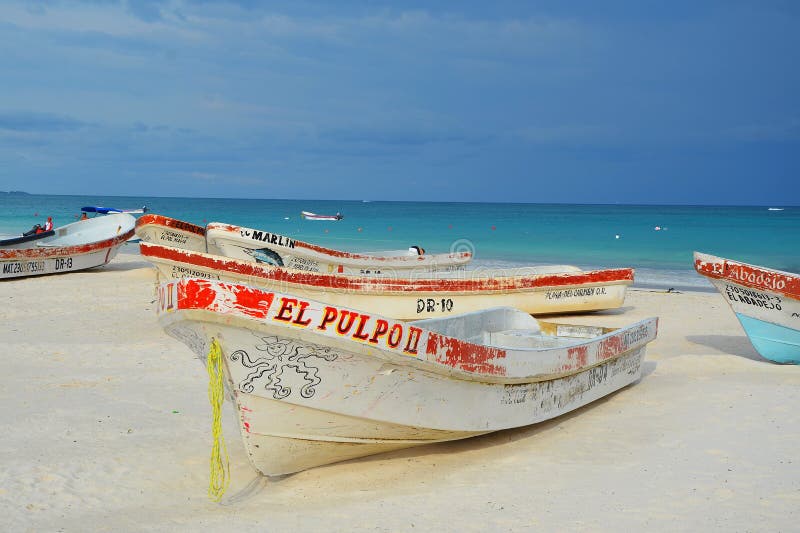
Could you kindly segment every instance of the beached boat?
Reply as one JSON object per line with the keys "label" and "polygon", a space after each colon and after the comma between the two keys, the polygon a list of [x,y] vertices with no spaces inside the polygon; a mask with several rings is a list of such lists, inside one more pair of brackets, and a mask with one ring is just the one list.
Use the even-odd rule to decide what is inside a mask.
{"label": "beached boat", "polygon": [[107,216],[93,218],[72,223],[55,229],[51,236],[31,242],[25,247],[0,247],[0,279],[68,272],[86,269],[106,264],[115,256],[119,248],[134,232],[135,218],[128,214],[111,214]]}
{"label": "beached boat", "polygon": [[206,227],[206,240],[208,253],[244,260],[253,260],[262,263],[304,271],[380,277],[406,275],[411,272],[443,272],[463,270],[473,256],[468,252],[445,254],[426,254],[418,247],[412,247],[407,251],[395,251],[364,253],[347,252],[307,243],[293,238],[261,230],[220,223],[209,223]]}
{"label": "beached boat", "polygon": [[136,221],[135,234],[144,242],[159,244],[199,252],[207,252],[206,231],[204,227],[156,214],[146,214]]}
{"label": "beached boat", "polygon": [[376,277],[394,276],[411,272],[424,273],[463,270],[472,257],[471,252],[461,252],[449,254],[426,254],[419,246],[413,246],[406,250],[358,253],[342,251],[316,245],[274,233],[222,223],[209,223],[206,228],[157,214],[149,214],[138,219],[135,232],[143,241],[190,250],[307,271]]}
{"label": "beached boat", "polygon": [[694,257],[695,268],[699,274],[706,276],[723,296],[734,312],[754,347],[763,357],[779,363],[800,364],[800,275],[748,264],[703,253],[695,252]]}
{"label": "beached boat", "polygon": [[459,271],[411,278],[384,278],[347,276],[293,270],[251,261],[246,261],[143,242],[140,246],[141,254],[156,266],[162,279],[168,280],[184,277],[194,277],[243,283],[280,291],[288,291],[303,297],[342,306],[349,306],[403,320],[443,316],[448,314],[469,312],[497,306],[514,307],[533,314],[587,311],[616,308],[622,305],[627,287],[633,282],[633,269],[616,269],[584,271],[572,266],[559,265],[500,270]]}
{"label": "beached boat", "polygon": [[337,221],[343,219],[343,215],[339,213],[335,215],[323,215],[310,212],[306,211],[301,211],[301,218],[309,220],[332,221]]}
{"label": "beached boat", "polygon": [[657,319],[651,318],[617,330],[541,322],[516,309],[499,308],[445,318],[403,323],[384,316],[246,286],[199,279],[186,279],[159,286],[159,319],[168,334],[185,343],[204,361],[212,348],[212,362],[221,355],[223,371],[237,411],[242,437],[252,464],[265,475],[281,475],[339,461],[409,447],[464,438],[540,422],[584,406],[640,379],[646,344],[657,336]]}

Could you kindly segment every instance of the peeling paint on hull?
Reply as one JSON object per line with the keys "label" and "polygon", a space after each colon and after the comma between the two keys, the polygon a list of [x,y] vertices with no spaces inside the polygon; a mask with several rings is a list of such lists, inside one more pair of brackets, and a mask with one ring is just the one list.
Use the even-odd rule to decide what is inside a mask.
{"label": "peeling paint on hull", "polygon": [[[328,463],[401,448],[456,439],[536,423],[576,409],[640,379],[646,344],[656,338],[657,320],[651,319],[592,338],[553,337],[534,319],[516,310],[500,309],[439,320],[404,323],[373,315],[354,323],[343,333],[334,327],[333,315],[353,314],[364,317],[364,312],[303,300],[295,295],[261,291],[240,285],[200,280],[184,280],[159,287],[159,320],[167,332],[190,347],[200,358],[204,357],[212,337],[222,344],[227,382],[234,394],[243,438],[254,466],[267,475],[284,474]],[[528,347],[505,348],[452,337],[446,332],[463,329],[463,321],[482,323],[501,338],[507,328],[518,338],[527,339]],[[395,337],[362,335],[358,328],[363,323],[362,332],[402,330]],[[520,327],[528,325],[529,335],[520,337]],[[579,359],[573,355],[575,346],[582,348]]]}
{"label": "peeling paint on hull", "polygon": [[533,314],[584,311],[616,308],[623,304],[626,289],[633,281],[633,269],[623,269],[516,275],[513,270],[500,277],[485,277],[479,272],[465,272],[448,277],[406,278],[383,278],[353,277],[303,272],[157,245],[142,243],[140,247],[143,256],[156,266],[163,280],[191,277],[233,281],[276,290],[287,290],[305,297],[340,305],[351,305],[359,309],[379,311],[387,316],[409,320],[436,317],[500,306],[514,307]]}
{"label": "peeling paint on hull", "polygon": [[695,268],[697,272],[709,278],[736,315],[755,348],[762,356],[775,362],[800,364],[800,275],[784,272],[747,264],[706,254],[695,252]]}
{"label": "peeling paint on hull", "polygon": [[137,236],[144,242],[152,243],[200,252],[207,252],[205,228],[186,222],[156,214],[147,214],[137,219],[135,230]]}
{"label": "peeling paint on hull", "polygon": [[[70,272],[96,267],[107,263],[114,258],[119,249],[134,233],[134,218],[128,214],[100,217],[78,222],[56,229],[54,237],[37,242],[29,248],[0,249],[0,279],[4,279]],[[83,237],[96,239],[85,243],[75,243]]]}
{"label": "peeling paint on hull", "polygon": [[209,223],[206,229],[207,248],[209,253],[242,260],[258,260],[259,253],[270,252],[264,260],[280,266],[295,269],[321,273],[333,273],[345,275],[380,277],[396,277],[414,271],[419,273],[428,272],[450,272],[463,270],[472,258],[472,254],[468,252],[445,254],[411,255],[406,253],[364,254],[337,250],[309,243],[266,231],[220,223]]}

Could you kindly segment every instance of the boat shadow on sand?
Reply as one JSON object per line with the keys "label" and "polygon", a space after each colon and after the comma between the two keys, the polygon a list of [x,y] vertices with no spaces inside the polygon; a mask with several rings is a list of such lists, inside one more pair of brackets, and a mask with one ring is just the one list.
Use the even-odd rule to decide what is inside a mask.
{"label": "boat shadow on sand", "polygon": [[[466,467],[473,466],[472,459],[468,453],[506,445],[519,441],[535,438],[537,435],[554,430],[566,422],[581,416],[592,416],[591,411],[608,402],[617,395],[629,390],[634,390],[637,384],[655,371],[658,364],[654,361],[645,361],[642,365],[642,377],[638,381],[579,408],[552,419],[527,426],[503,430],[468,438],[413,447],[364,457],[317,467],[311,470],[319,471],[329,468],[338,468],[349,465],[362,465],[374,462],[394,461],[398,463],[422,460],[432,463],[434,467],[436,462],[430,459],[436,456],[459,456],[459,463]],[[263,491],[274,490],[284,482],[292,483],[293,479],[306,474],[308,470],[282,476],[269,477],[257,474],[244,486],[222,502],[222,506],[240,504],[259,496]],[[377,467],[375,471],[374,487],[382,486],[381,469]],[[507,456],[499,452],[497,461],[503,461]],[[474,461],[484,463],[486,458],[474,458]]]}
{"label": "boat shadow on sand", "polygon": [[143,260],[129,261],[119,262],[121,261],[113,261],[94,269],[87,270],[86,272],[93,272],[125,271],[138,270],[136,269],[154,270],[151,263]]}
{"label": "boat shadow on sand", "polygon": [[753,347],[746,335],[691,335],[686,337],[687,341],[714,349],[724,354],[737,356],[755,361],[776,364],[776,363],[760,356]]}
{"label": "boat shadow on sand", "polygon": [[[623,315],[630,312],[636,308],[633,306],[625,306],[612,309],[607,309],[591,311],[581,312],[581,315],[590,316],[608,316]],[[562,313],[561,316],[575,316],[575,313]],[[548,316],[560,316],[554,314]],[[576,321],[580,318],[576,316]]]}

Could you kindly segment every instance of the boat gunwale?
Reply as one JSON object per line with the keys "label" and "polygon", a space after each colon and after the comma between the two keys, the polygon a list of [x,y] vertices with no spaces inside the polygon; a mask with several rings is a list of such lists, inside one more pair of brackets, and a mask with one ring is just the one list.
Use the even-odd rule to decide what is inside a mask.
{"label": "boat gunwale", "polygon": [[[465,263],[469,262],[472,256],[471,252],[446,253],[414,256],[410,255],[406,256],[402,255],[388,256],[362,254],[357,252],[348,252],[306,242],[266,230],[261,230],[230,224],[218,222],[211,222],[206,226],[207,238],[213,238],[207,234],[212,231],[222,232],[223,236],[227,232],[241,235],[242,230],[253,232],[256,231],[284,238],[293,242],[295,248],[299,247],[322,254],[331,256],[332,258],[374,262],[391,261],[422,263],[421,267],[426,263],[436,262],[444,259],[461,260]],[[230,240],[236,241],[236,237]],[[455,264],[462,264],[460,261]]]}
{"label": "boat gunwale", "polygon": [[185,231],[200,236],[206,237],[206,230],[204,227],[180,220],[153,213],[148,213],[137,219],[135,228],[138,236],[138,231],[146,226],[153,226],[167,228],[173,230]]}
{"label": "boat gunwale", "polygon": [[354,291],[366,294],[402,294],[426,292],[434,292],[438,295],[456,294],[469,295],[555,290],[586,286],[601,286],[632,285],[634,276],[634,269],[626,268],[557,273],[548,273],[513,276],[467,278],[469,271],[463,271],[464,278],[438,278],[434,277],[414,278],[376,278],[309,272],[230,258],[152,243],[140,242],[140,251],[145,258],[154,258],[162,261],[194,266],[211,270],[295,285],[301,288],[319,290],[333,290],[341,292]]}
{"label": "boat gunwale", "polygon": [[[404,321],[370,313],[368,320],[375,319],[387,322],[387,330],[398,324],[416,331],[418,352],[414,354],[399,348],[393,348],[362,342],[343,334],[333,336],[318,332],[316,328],[301,327],[266,319],[277,298],[293,298],[288,294],[229,282],[201,279],[184,278],[159,284],[158,321],[165,327],[174,322],[194,320],[205,323],[218,323],[224,326],[252,330],[288,332],[288,336],[319,345],[334,346],[345,351],[363,356],[379,358],[391,364],[414,367],[424,371],[468,381],[496,384],[515,384],[540,382],[563,378],[602,365],[646,346],[658,336],[658,317],[650,317],[591,338],[574,338],[577,342],[567,346],[527,348],[523,347],[503,347],[476,343],[450,336]],[[466,361],[460,365],[446,352],[458,350],[465,351],[489,359],[503,361],[502,369],[508,369],[508,363],[543,354],[563,353],[561,370],[518,376],[509,376],[504,373],[469,370],[470,366],[481,367],[475,360]],[[243,288],[249,301],[256,301],[267,306],[245,308],[227,301],[223,306],[215,299],[204,305],[186,294],[193,285],[195,289],[205,286],[215,286],[236,295],[236,288]],[[308,304],[361,314],[358,310],[345,306],[332,305],[309,299]],[[642,334],[642,326],[646,334],[627,342],[626,335],[635,332]],[[587,364],[589,350],[595,347],[595,361]],[[442,349],[447,356],[444,362],[439,360]],[[168,296],[174,286],[176,297]],[[491,368],[495,365],[484,365]]]}
{"label": "boat gunwale", "polygon": [[[116,235],[112,237],[86,243],[63,246],[52,246],[32,248],[20,248],[16,249],[0,250],[0,261],[11,261],[21,259],[45,259],[54,257],[83,255],[94,252],[101,249],[110,248],[123,243],[135,234],[132,226],[128,231]],[[132,218],[131,215],[124,215]],[[107,216],[117,216],[117,214]],[[98,218],[93,220],[103,220]],[[83,222],[72,223],[78,224]]]}
{"label": "boat gunwale", "polygon": [[[780,294],[790,299],[800,301],[800,275],[792,273],[755,265],[695,251],[694,256],[694,267],[699,274],[708,278],[723,280],[749,288]],[[752,271],[756,276],[753,281],[741,278],[738,273],[733,275],[731,267],[737,267]],[[769,285],[766,279],[770,279],[776,283],[782,281],[786,284],[781,288]]]}

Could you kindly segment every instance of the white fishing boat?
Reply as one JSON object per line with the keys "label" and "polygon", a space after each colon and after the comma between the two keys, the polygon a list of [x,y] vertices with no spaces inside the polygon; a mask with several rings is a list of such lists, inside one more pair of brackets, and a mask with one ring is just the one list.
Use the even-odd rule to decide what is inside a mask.
{"label": "white fishing boat", "polygon": [[68,272],[86,269],[104,265],[114,258],[119,249],[134,232],[135,218],[128,214],[111,214],[107,216],[93,218],[76,222],[54,229],[50,236],[30,242],[24,247],[0,247],[0,279]]}
{"label": "white fishing boat", "polygon": [[207,252],[206,231],[204,227],[156,214],[146,214],[136,221],[135,234],[144,242],[159,244],[199,252]]}
{"label": "white fishing boat", "polygon": [[800,275],[748,264],[695,251],[694,258],[696,271],[709,279],[732,309],[754,347],[763,357],[779,363],[800,364]]}
{"label": "white fishing boat", "polygon": [[471,252],[443,254],[426,254],[419,246],[412,246],[408,250],[364,253],[342,251],[308,243],[282,235],[261,230],[221,223],[209,223],[206,227],[206,245],[209,253],[237,259],[254,261],[292,269],[323,273],[378,277],[407,275],[413,273],[462,271],[472,258]]}
{"label": "white fishing boat", "polygon": [[323,215],[310,212],[306,211],[301,211],[301,218],[309,220],[330,221],[337,221],[343,219],[343,215],[336,213],[336,215]]}
{"label": "white fishing boat", "polygon": [[203,361],[210,353],[214,365],[220,357],[225,380],[237,410],[243,442],[253,466],[265,475],[281,475],[339,461],[409,447],[459,439],[540,422],[574,410],[639,380],[646,346],[657,335],[657,319],[651,318],[617,330],[541,322],[516,309],[499,308],[445,318],[403,323],[374,313],[230,283],[196,279],[186,279],[159,286],[159,319],[168,334],[185,343]]}
{"label": "white fishing boat", "polygon": [[436,317],[479,310],[499,306],[514,307],[532,314],[575,312],[616,308],[622,305],[627,287],[633,283],[634,271],[628,268],[585,271],[566,265],[542,266],[502,270],[483,270],[442,273],[415,278],[385,278],[346,276],[294,270],[150,243],[142,242],[140,248],[143,257],[155,265],[162,280],[193,277],[244,283],[279,291],[287,291],[302,297],[345,307],[349,306],[403,320]]}

